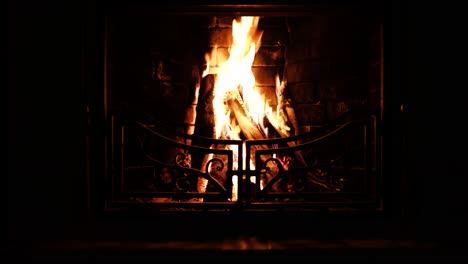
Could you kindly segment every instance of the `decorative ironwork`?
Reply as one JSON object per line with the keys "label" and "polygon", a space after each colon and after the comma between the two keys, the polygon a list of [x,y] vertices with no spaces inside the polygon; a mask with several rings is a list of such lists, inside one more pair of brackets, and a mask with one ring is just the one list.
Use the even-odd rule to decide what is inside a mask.
{"label": "decorative ironwork", "polygon": [[249,155],[246,155],[246,164],[251,164],[250,159],[254,159],[255,168],[248,169],[248,173],[255,176],[255,188],[251,195],[252,202],[290,202],[294,201],[309,202],[319,201],[318,197],[341,197],[345,199],[364,193],[365,186],[369,180],[372,163],[369,159],[370,143],[369,135],[370,123],[365,120],[348,120],[319,130],[292,137],[263,140],[247,141],[246,143]]}
{"label": "decorative ironwork", "polygon": [[[152,203],[179,206],[183,204],[238,204],[242,206],[255,206],[259,203],[267,204],[272,202],[286,204],[316,202],[324,199],[328,201],[352,201],[362,199],[357,197],[363,197],[373,164],[368,159],[370,148],[368,135],[374,134],[367,132],[371,128],[366,120],[338,120],[337,123],[311,132],[289,137],[259,140],[225,140],[199,137],[174,131],[166,131],[162,124],[126,123],[122,130],[126,132],[119,149],[121,166],[120,181],[116,178],[113,182],[120,182],[120,191],[118,197],[122,200],[136,200]],[[131,164],[133,156],[141,164]],[[139,147],[131,149],[132,144]],[[139,158],[138,153],[142,155],[143,159]]]}

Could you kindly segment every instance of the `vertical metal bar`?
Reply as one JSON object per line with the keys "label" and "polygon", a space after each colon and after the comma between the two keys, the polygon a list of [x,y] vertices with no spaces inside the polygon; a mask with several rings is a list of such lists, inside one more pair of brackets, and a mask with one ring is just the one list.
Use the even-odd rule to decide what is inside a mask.
{"label": "vertical metal bar", "polygon": [[86,158],[85,159],[85,186],[86,190],[85,205],[86,211],[87,214],[91,212],[91,157],[91,141],[90,137],[91,123],[91,118],[90,109],[89,105],[86,105],[86,124],[85,149],[86,153],[85,154]]}
{"label": "vertical metal bar", "polygon": [[371,198],[375,200],[376,196],[376,191],[375,189],[376,185],[376,181],[375,177],[376,175],[375,171],[376,147],[376,139],[375,135],[376,123],[377,117],[372,114],[369,119],[366,123],[366,136],[365,141],[367,145],[365,149],[366,157],[365,156],[366,162],[365,168],[367,184],[366,188],[367,194],[369,194]]}
{"label": "vertical metal bar", "polygon": [[[240,204],[244,204],[246,200],[246,192],[245,183],[244,168],[249,163],[245,163],[246,165],[244,165],[244,154],[247,158],[246,152],[247,153],[248,151],[248,146],[246,142],[241,142],[237,144],[237,146],[239,155],[238,162],[238,174],[237,172],[238,178],[238,191],[237,189],[238,195],[238,203]],[[244,152],[244,144],[246,147],[245,149],[246,153],[245,154]]]}
{"label": "vertical metal bar", "polygon": [[[103,60],[104,60],[103,64],[104,68],[103,77],[103,95],[104,129],[103,128],[104,133],[103,137],[104,141],[104,174],[105,184],[103,189],[106,190],[110,187],[108,186],[109,176],[109,159],[108,155],[109,149],[108,134],[110,129],[108,123],[108,97],[107,99],[108,93],[108,49],[109,27],[109,21],[107,15],[104,20],[104,52]],[[109,191],[112,199],[112,190],[113,186],[110,186],[111,190]],[[107,194],[103,194],[106,200],[109,198]]]}
{"label": "vertical metal bar", "polygon": [[[233,178],[234,173],[233,168],[233,157],[234,153],[232,149],[230,155],[228,155],[228,160],[227,183],[231,183],[229,184],[227,184],[226,188],[227,186],[228,195],[231,195],[231,200],[232,202],[233,194],[233,183],[234,185]],[[237,186],[237,190],[235,190],[238,194],[238,183]],[[236,195],[237,197],[237,194]]]}
{"label": "vertical metal bar", "polygon": [[369,156],[369,152],[368,135],[367,131],[368,129],[368,123],[367,119],[365,125],[364,123],[363,132],[363,141],[364,145],[363,147],[364,151],[363,164],[365,173],[364,180],[364,185],[366,192],[366,194],[369,193],[369,187],[372,185],[370,184],[369,183],[369,174],[370,176],[369,169],[369,159],[368,161]]}
{"label": "vertical metal bar", "polygon": [[377,118],[374,114],[371,117],[372,125],[371,123],[372,134],[371,139],[370,139],[373,143],[371,151],[371,156],[372,158],[370,166],[372,181],[372,198],[375,199],[377,198],[377,181],[378,173],[377,168],[378,151],[377,153],[378,145],[377,147],[378,142],[377,135]]}
{"label": "vertical metal bar", "polygon": [[380,117],[379,121],[376,125],[376,153],[378,153],[378,159],[376,156],[376,160],[377,184],[377,190],[380,201],[380,205],[379,210],[383,210],[383,205],[382,196],[384,180],[383,177],[383,168],[385,165],[382,160],[383,156],[383,147],[382,122],[384,122],[384,107],[385,109],[384,100],[384,40],[384,31],[383,22],[380,25],[380,85]]}
{"label": "vertical metal bar", "polygon": [[[90,214],[91,210],[91,155],[90,157],[91,152],[90,148],[91,148],[91,115],[89,100],[90,99],[86,97],[85,110],[85,118],[84,122],[85,128],[85,183],[84,181],[85,189],[85,208],[86,214]],[[87,19],[82,25],[82,41],[81,59],[82,63],[81,68],[81,76],[82,82],[81,87],[86,96],[89,96],[88,85],[89,85],[88,72],[89,68],[88,55],[86,47],[89,47],[88,33],[86,33],[89,27],[89,22]]]}
{"label": "vertical metal bar", "polygon": [[104,26],[104,56],[104,74],[103,83],[104,87],[103,94],[104,116],[104,117],[107,122],[108,116],[108,73],[109,75],[108,68],[108,57],[109,39],[110,35],[109,28],[110,27],[109,22],[109,17],[107,16],[105,17]]}
{"label": "vertical metal bar", "polygon": [[124,190],[124,163],[125,145],[125,127],[123,124],[121,127],[121,133],[120,152],[120,192],[121,194]]}
{"label": "vertical metal bar", "polygon": [[114,156],[115,150],[115,116],[113,115],[111,116],[110,135],[110,153],[111,159],[110,163],[111,169],[111,173],[110,180],[111,178],[110,187],[110,195],[112,202],[114,198],[115,178],[115,154]]}
{"label": "vertical metal bar", "polygon": [[384,103],[384,34],[383,23],[382,25],[381,23],[379,32],[380,34],[380,61],[380,117],[381,121],[383,119]]}

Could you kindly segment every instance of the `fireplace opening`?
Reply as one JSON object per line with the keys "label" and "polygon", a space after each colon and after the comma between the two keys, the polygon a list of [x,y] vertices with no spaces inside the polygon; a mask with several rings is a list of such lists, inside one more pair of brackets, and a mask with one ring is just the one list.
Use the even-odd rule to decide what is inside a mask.
{"label": "fireplace opening", "polygon": [[375,211],[382,210],[382,133],[380,126],[383,120],[384,100],[383,19],[379,8],[345,5],[206,5],[120,8],[106,10],[103,33],[104,45],[104,71],[102,93],[103,116],[102,120],[103,174],[98,188],[107,210],[132,207],[145,207],[176,211],[223,210],[328,210]]}

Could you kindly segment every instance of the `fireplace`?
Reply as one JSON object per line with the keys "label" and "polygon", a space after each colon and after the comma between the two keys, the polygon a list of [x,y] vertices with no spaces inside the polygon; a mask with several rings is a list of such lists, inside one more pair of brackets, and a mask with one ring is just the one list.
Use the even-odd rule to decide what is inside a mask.
{"label": "fireplace", "polygon": [[383,13],[379,4],[335,4],[315,2],[310,4],[273,5],[269,4],[242,5],[228,4],[158,5],[104,5],[102,12],[103,66],[102,87],[93,93],[99,107],[90,115],[88,165],[88,181],[91,198],[102,212],[138,209],[161,212],[212,212],[225,211],[248,212],[282,211],[335,212],[381,212],[384,208],[383,140],[384,90]]}
{"label": "fireplace", "polygon": [[[461,130],[436,123],[459,124],[453,118],[462,112],[450,87],[457,90],[456,75],[445,58],[458,58],[457,41],[451,41],[459,16],[449,13],[453,19],[433,20],[433,12],[421,12],[421,6],[392,1],[390,14],[383,16],[381,6],[372,6],[376,1],[312,1],[298,4],[293,0],[286,4],[245,4],[216,2],[186,5],[140,5],[143,1],[122,5],[108,1],[76,3],[78,8],[46,5],[19,5],[9,8],[9,62],[8,161],[8,185],[9,253],[13,258],[79,260],[87,258],[128,259],[132,257],[177,258],[189,250],[191,259],[246,257],[284,256],[289,260],[302,256],[315,260],[376,255],[393,259],[404,256],[454,259],[465,254],[466,220],[464,185],[456,180],[466,166],[460,166],[461,157],[451,147],[462,145]],[[245,22],[243,17],[259,17],[248,23],[255,48],[248,66],[240,69],[255,79],[254,85],[237,86],[228,90],[240,96],[227,97],[224,113],[231,112],[222,137],[209,136],[216,128],[209,114],[215,100],[209,98],[219,86],[220,70],[234,54],[232,44],[234,23]],[[258,124],[247,100],[256,97],[262,113]],[[253,87],[257,90],[249,97],[244,89]],[[439,12],[442,5],[424,5]],[[447,71],[429,71],[434,64]],[[206,189],[198,189],[198,182],[206,183]],[[431,101],[428,95],[437,95],[437,101]]]}

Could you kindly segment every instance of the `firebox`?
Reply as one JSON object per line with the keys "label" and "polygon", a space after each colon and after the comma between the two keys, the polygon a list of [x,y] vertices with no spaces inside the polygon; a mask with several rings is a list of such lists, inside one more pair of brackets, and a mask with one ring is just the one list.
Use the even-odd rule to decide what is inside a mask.
{"label": "firebox", "polygon": [[219,4],[106,6],[103,11],[103,81],[98,93],[100,116],[94,119],[93,128],[97,133],[90,141],[98,151],[89,153],[91,168],[101,168],[100,173],[93,174],[97,200],[102,201],[104,211],[125,208],[148,208],[166,211],[261,211],[270,210],[381,211],[383,202],[382,141],[385,135],[381,129],[384,115],[384,64],[383,37],[384,33],[382,7],[376,1],[365,5],[312,2],[308,4]]}

